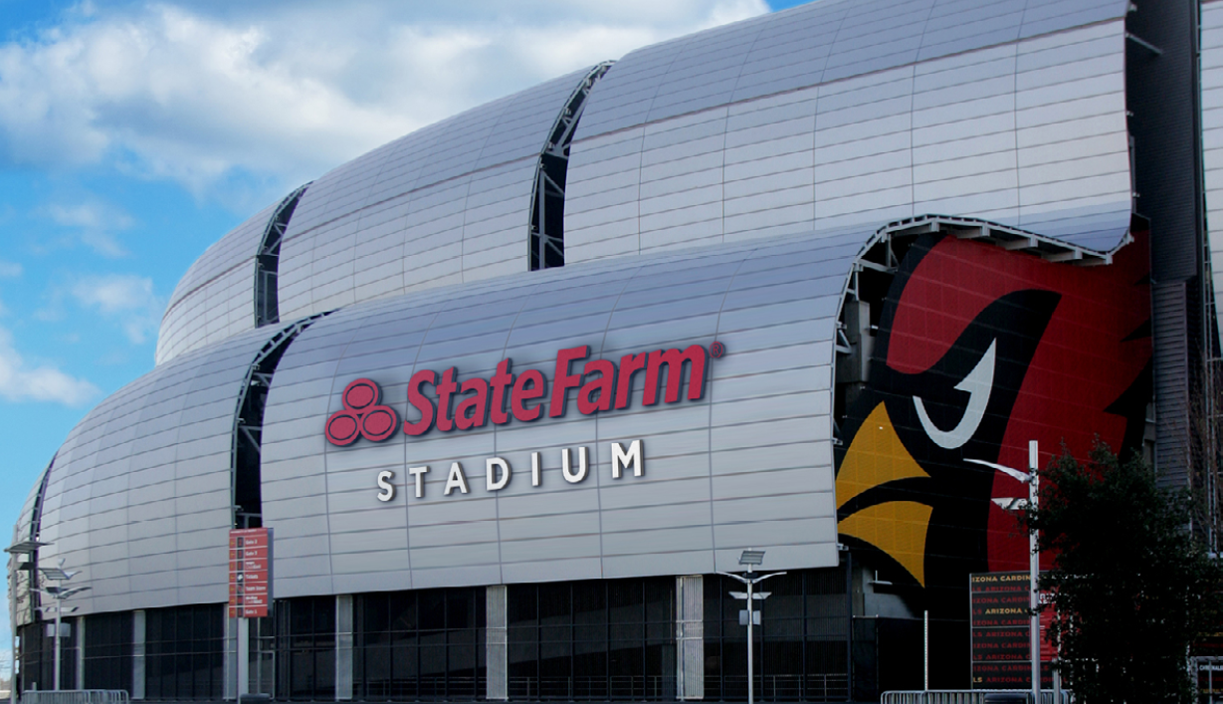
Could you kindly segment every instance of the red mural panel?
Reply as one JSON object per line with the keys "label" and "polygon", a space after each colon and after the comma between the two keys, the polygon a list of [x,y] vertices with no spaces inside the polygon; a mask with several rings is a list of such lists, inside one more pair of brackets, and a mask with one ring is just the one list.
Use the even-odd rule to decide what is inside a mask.
{"label": "red mural panel", "polygon": [[1140,234],[1107,265],[1078,267],[943,234],[922,236],[907,250],[878,315],[869,383],[850,404],[842,429],[845,443],[838,451],[837,499],[841,537],[876,557],[876,562],[921,594],[924,608],[961,618],[968,573],[1028,569],[1027,540],[1013,513],[1002,510],[991,498],[1027,497],[1027,486],[1003,474],[966,461],[974,459],[1027,469],[1029,440],[1039,441],[1042,465],[1065,446],[1076,456],[1086,456],[1097,437],[1119,451],[1140,447],[1146,406],[1150,396],[1150,300],[1146,235]]}

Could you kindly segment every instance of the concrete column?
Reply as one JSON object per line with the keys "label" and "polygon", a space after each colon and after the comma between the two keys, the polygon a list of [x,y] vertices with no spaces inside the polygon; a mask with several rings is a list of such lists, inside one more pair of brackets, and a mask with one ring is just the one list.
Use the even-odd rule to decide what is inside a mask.
{"label": "concrete column", "polygon": [[237,647],[236,668],[237,690],[238,697],[250,693],[250,619],[244,618],[237,618]]}
{"label": "concrete column", "polygon": [[704,699],[703,607],[703,577],[698,575],[676,577],[676,635],[677,699]]}
{"label": "concrete column", "polygon": [[86,636],[84,616],[79,616],[75,618],[76,638],[76,667],[74,688],[78,690],[85,689],[84,667],[85,665],[85,640]]}
{"label": "concrete column", "polygon": [[223,698],[229,700],[237,700],[238,686],[238,641],[239,622],[243,619],[233,618],[228,618],[228,605],[223,605],[219,608],[224,609],[226,628],[225,646],[223,654],[223,677],[224,685]]}
{"label": "concrete column", "polygon": [[488,700],[508,700],[507,598],[508,588],[504,585],[491,585],[486,588],[486,696]]}
{"label": "concrete column", "polygon": [[137,609],[133,614],[133,632],[132,636],[133,650],[133,663],[131,700],[141,700],[145,699],[146,675],[146,611]]}
{"label": "concrete column", "polygon": [[354,669],[353,664],[354,629],[353,595],[336,595],[336,621],[335,700],[340,701],[352,700],[353,696]]}

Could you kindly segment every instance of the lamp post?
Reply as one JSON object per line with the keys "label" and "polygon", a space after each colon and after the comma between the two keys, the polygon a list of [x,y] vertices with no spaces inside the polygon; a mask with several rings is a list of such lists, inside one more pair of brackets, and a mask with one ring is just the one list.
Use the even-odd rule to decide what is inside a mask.
{"label": "lamp post", "polygon": [[726,572],[718,572],[746,585],[747,589],[746,593],[733,592],[729,593],[736,598],[745,599],[747,604],[746,615],[747,634],[748,704],[754,704],[754,662],[753,629],[755,618],[753,607],[753,598],[764,599],[769,594],[764,592],[753,594],[753,587],[764,580],[772,577],[786,574],[786,571],[763,574],[755,576],[753,568],[762,564],[765,550],[747,549],[742,552],[738,563],[747,567],[747,576]]}
{"label": "lamp post", "polygon": [[[39,568],[44,578],[58,583],[36,590],[52,597],[56,603],[53,608],[55,612],[54,659],[54,691],[59,691],[61,687],[61,648],[60,644],[61,634],[62,615],[65,610],[63,602],[75,595],[90,589],[89,585],[66,588],[62,585],[80,572],[78,571],[68,572],[62,569],[63,560],[60,560],[61,567]],[[77,607],[70,607],[69,611],[75,611]]]}
{"label": "lamp post", "polygon": [[[16,679],[17,663],[16,609],[17,571],[18,567],[15,562],[8,575],[10,616],[10,704],[17,704],[17,684]],[[28,557],[32,555],[36,557],[38,548],[52,544],[40,542],[36,538],[20,541],[3,550],[15,559],[19,555],[23,555]]]}
{"label": "lamp post", "polygon": [[[1040,704],[1040,631],[1038,609],[1039,602],[1038,585],[1039,562],[1038,531],[1033,529],[1029,531],[1030,563],[1030,648],[1032,676],[1032,704]],[[970,459],[965,461],[996,469],[1028,485],[1029,493],[1027,501],[1015,498],[996,498],[992,500],[1005,510],[1021,510],[1029,506],[1035,511],[1038,507],[1038,491],[1039,487],[1038,466],[1038,442],[1032,439],[1029,443],[1029,471],[1025,472],[1009,467],[987,461]]]}

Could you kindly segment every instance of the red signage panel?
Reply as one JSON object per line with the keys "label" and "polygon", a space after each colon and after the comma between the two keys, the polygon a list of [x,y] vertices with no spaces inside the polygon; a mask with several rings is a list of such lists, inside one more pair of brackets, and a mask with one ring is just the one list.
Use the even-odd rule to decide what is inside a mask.
{"label": "red signage panel", "polygon": [[272,530],[268,528],[231,529],[229,539],[229,618],[258,618],[267,616],[272,598]]}
{"label": "red signage panel", "polygon": [[[979,689],[1026,689],[1031,687],[1030,572],[1016,572],[970,574],[971,652],[973,687]],[[1045,633],[1052,618],[1052,610],[1046,610],[1040,614],[1041,635],[1040,656],[1042,663],[1050,663],[1056,654],[1046,640]],[[1041,668],[1042,687],[1052,686],[1051,669],[1046,665]]]}

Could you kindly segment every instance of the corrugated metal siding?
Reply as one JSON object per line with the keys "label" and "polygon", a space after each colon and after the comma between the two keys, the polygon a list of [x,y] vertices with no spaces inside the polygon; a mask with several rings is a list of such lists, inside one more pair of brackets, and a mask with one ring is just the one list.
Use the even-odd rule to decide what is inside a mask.
{"label": "corrugated metal siding", "polygon": [[[1156,396],[1156,464],[1161,485],[1172,488],[1188,487],[1190,481],[1189,432],[1189,338],[1184,326],[1171,325],[1164,335],[1156,334],[1153,343],[1154,377]],[[1184,281],[1152,285],[1153,321],[1184,321],[1187,313],[1187,293]]]}
{"label": "corrugated metal siding", "polygon": [[[1190,400],[1201,391],[1194,379],[1202,351],[1201,297],[1188,297],[1186,292],[1196,290],[1195,280],[1203,274],[1202,173],[1196,54],[1197,4],[1194,0],[1146,2],[1128,20],[1128,30],[1163,50],[1158,56],[1133,42],[1128,47],[1131,129],[1135,139],[1136,210],[1151,221],[1151,273],[1154,283],[1153,321],[1154,371],[1158,426],[1156,472],[1168,486],[1188,486],[1190,434],[1196,431],[1186,422]],[[1170,299],[1180,296],[1179,304]]]}
{"label": "corrugated metal siding", "polygon": [[[815,58],[789,67],[793,72],[806,65],[805,86],[765,97],[751,97],[678,114],[646,108],[625,112],[635,99],[629,88],[648,94],[658,79],[651,67],[678,65],[687,52],[701,53],[722,34],[706,33],[625,57],[594,88],[573,145],[568,178],[565,229],[567,262],[892,220],[927,213],[980,216],[1106,251],[1116,245],[1129,227],[1131,184],[1126,116],[1124,23],[1114,20],[960,54],[888,67],[821,84],[830,70]],[[797,14],[770,16],[768,22],[800,24],[844,10],[843,4],[813,3]],[[760,31],[754,23],[735,25],[744,36]]]}
{"label": "corrugated metal siding", "polygon": [[298,205],[282,246],[280,264],[280,318],[290,320],[371,299],[455,283],[469,282],[527,270],[531,196],[537,161],[559,112],[590,69],[584,69],[426,127],[335,169],[314,183]]}
{"label": "corrugated metal siding", "polygon": [[[263,439],[264,521],[276,527],[278,597],[388,589],[695,573],[734,569],[741,548],[767,543],[774,568],[836,565],[831,442],[831,371],[835,318],[851,262],[872,231],[798,238],[557,269],[418,293],[339,311],[304,331],[281,360],[268,400]],[[550,377],[558,349],[589,343],[594,358],[617,359],[625,353],[714,342],[727,344],[728,355],[712,362],[704,400],[582,417],[575,414],[452,434],[433,432],[424,436],[333,448],[323,438],[324,421],[341,406],[340,393],[353,378],[368,377],[382,385],[383,402],[405,412],[407,379],[417,370],[458,367],[461,378],[488,377],[502,358],[512,357],[515,369],[540,368]],[[646,459],[645,477],[611,480],[608,442],[643,439]],[[377,502],[376,474],[388,468],[402,485],[406,467],[429,465],[424,500],[403,489],[389,505]],[[588,446],[592,472],[583,484],[569,485],[560,478],[560,448]],[[484,459],[496,455],[508,459],[517,474],[505,490],[491,494],[484,489]],[[472,488],[469,496],[441,496],[452,461],[462,462]],[[543,487],[530,487],[530,451],[543,452]]]}
{"label": "corrugated metal siding", "polygon": [[[1201,97],[1205,198],[1207,213],[1206,221],[1209,229],[1209,245],[1216,314],[1223,317],[1223,1],[1201,3]],[[1219,320],[1219,328],[1223,330],[1223,319]]]}
{"label": "corrugated metal siding", "polygon": [[255,327],[254,298],[255,261],[263,235],[276,208],[274,204],[259,212],[225,235],[194,262],[175,288],[160,326],[155,357],[156,363],[161,364],[181,354],[210,345]]}
{"label": "corrugated metal siding", "polygon": [[276,330],[247,331],[215,346],[179,356],[113,394],[91,411],[67,438],[51,471],[42,521],[42,540],[54,544],[41,549],[40,560],[64,558],[67,569],[79,569],[92,590],[74,599],[84,613],[226,601],[227,595],[227,531],[232,527],[231,452],[237,398],[256,353]]}
{"label": "corrugated metal siding", "polygon": [[593,93],[579,135],[588,138],[719,106],[854,77],[1124,17],[1129,4],[1123,0],[1030,0],[1022,3],[991,0],[881,0],[873,2],[837,1],[819,2],[694,34],[632,52],[617,63]]}

